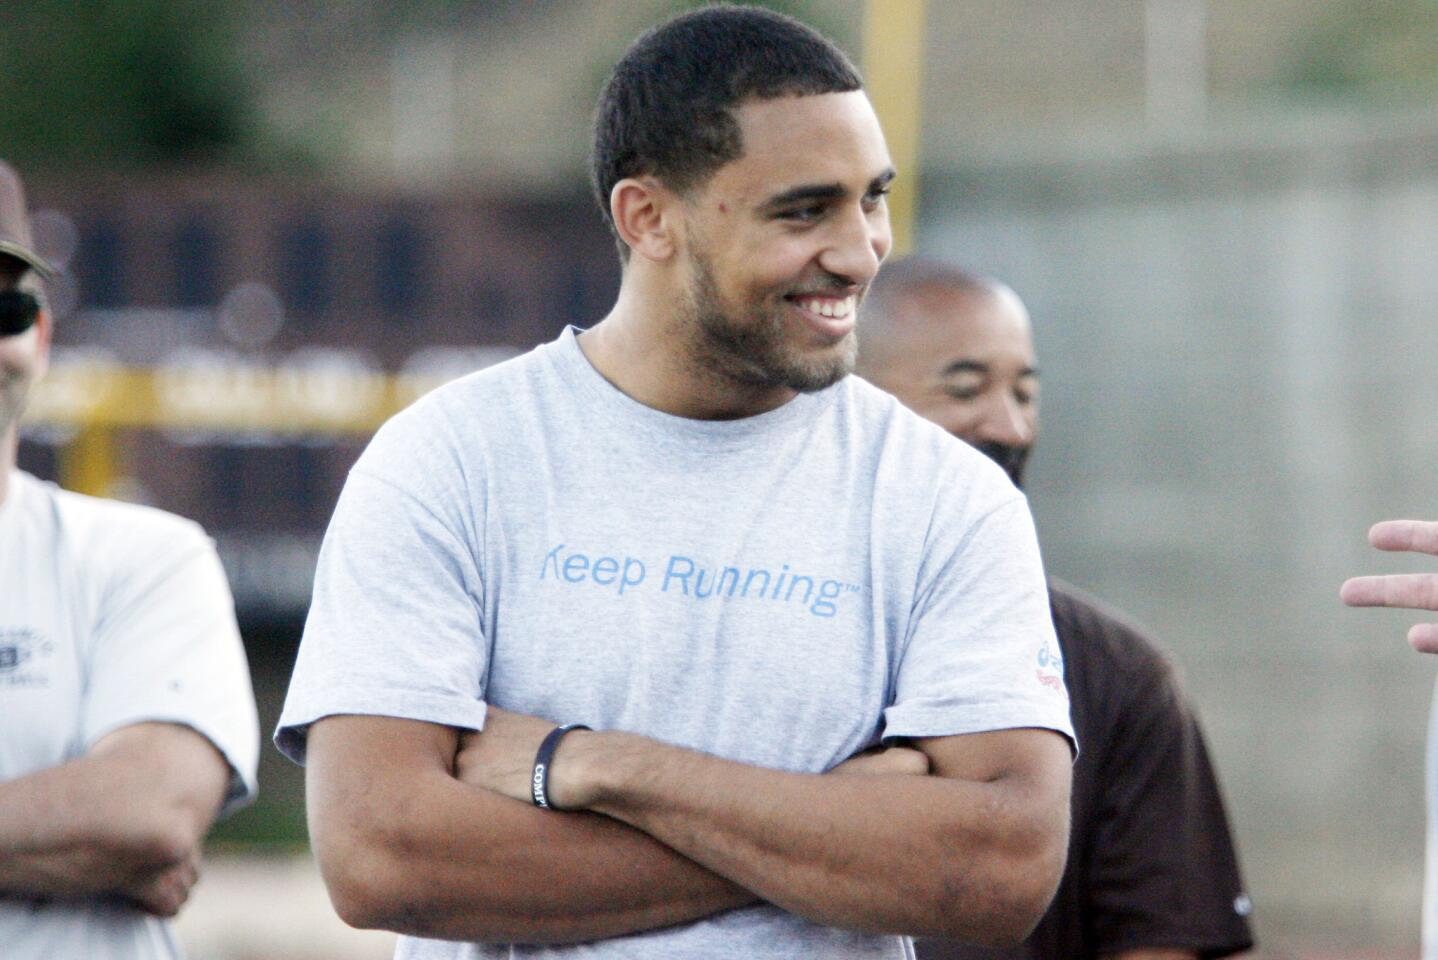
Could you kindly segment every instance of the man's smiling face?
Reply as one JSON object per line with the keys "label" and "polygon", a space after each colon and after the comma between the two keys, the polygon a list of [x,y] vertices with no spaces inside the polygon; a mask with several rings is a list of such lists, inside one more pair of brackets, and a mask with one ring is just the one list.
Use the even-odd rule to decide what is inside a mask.
{"label": "man's smiling face", "polygon": [[[44,371],[48,355],[49,332],[48,319],[41,311],[38,323],[27,327],[24,331],[7,335],[0,333],[0,437],[4,436],[17,422],[27,400],[31,385]],[[30,296],[23,288],[22,280],[28,272],[28,265],[12,257],[0,253],[0,294]]]}
{"label": "man's smiling face", "polygon": [[852,92],[749,101],[733,111],[743,136],[743,156],[723,166],[687,199],[686,243],[691,277],[685,321],[697,328],[693,360],[733,382],[762,389],[818,390],[839,380],[852,369],[856,352],[854,329],[858,305],[892,244],[884,195],[894,174],[881,129],[865,94]]}

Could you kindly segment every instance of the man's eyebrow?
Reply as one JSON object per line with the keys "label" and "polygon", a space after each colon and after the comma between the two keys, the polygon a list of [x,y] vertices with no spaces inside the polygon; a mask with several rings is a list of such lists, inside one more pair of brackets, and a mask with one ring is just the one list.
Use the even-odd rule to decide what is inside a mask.
{"label": "man's eyebrow", "polygon": [[[990,366],[983,362],[967,359],[960,359],[952,362],[943,368],[941,376],[947,377],[965,373],[987,374],[991,372]],[[1038,367],[1028,366],[1018,372],[1018,377],[1037,377],[1039,373]]]}
{"label": "man's eyebrow", "polygon": [[828,201],[842,199],[849,191],[841,184],[837,183],[800,185],[775,195],[762,204],[761,211],[769,211],[804,201],[824,200]]}
{"label": "man's eyebrow", "polygon": [[[799,185],[775,195],[763,203],[760,208],[761,212],[767,212],[799,202],[820,200],[829,201],[842,199],[850,193],[842,183],[828,183]],[[883,189],[895,178],[897,172],[892,168],[888,168],[870,182],[868,190],[872,192]]]}
{"label": "man's eyebrow", "polygon": [[954,376],[963,373],[973,373],[986,374],[991,371],[987,364],[973,360],[961,359],[952,362],[943,368],[940,375],[944,377]]}

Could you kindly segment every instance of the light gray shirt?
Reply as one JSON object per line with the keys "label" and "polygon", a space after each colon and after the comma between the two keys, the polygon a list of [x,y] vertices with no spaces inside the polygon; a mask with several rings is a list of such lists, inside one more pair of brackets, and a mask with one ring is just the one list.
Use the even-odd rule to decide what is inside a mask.
{"label": "light gray shirt", "polygon": [[[1071,734],[1035,535],[1024,498],[991,462],[855,376],[761,415],[730,422],[677,418],[636,403],[602,378],[586,360],[571,329],[549,345],[435,391],[384,426],[352,471],[322,548],[313,604],[276,742],[302,763],[307,725],[331,713],[381,714],[480,730],[486,703],[559,721],[630,731],[741,762],[790,771],[822,772],[882,738],[947,735],[1036,726]],[[721,913],[698,923],[573,947],[484,945],[401,939],[400,957],[910,957],[908,940],[825,928],[769,905]]]}

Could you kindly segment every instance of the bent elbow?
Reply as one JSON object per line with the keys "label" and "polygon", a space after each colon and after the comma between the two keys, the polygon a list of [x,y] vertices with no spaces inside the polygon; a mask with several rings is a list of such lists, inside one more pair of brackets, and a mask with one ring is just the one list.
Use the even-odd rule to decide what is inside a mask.
{"label": "bent elbow", "polygon": [[326,885],[333,908],[341,920],[350,927],[365,930],[390,930],[394,905],[370,885],[359,882],[338,882],[327,879]]}
{"label": "bent elbow", "polygon": [[1049,884],[1046,878],[1013,878],[993,884],[985,893],[977,896],[971,888],[967,894],[950,897],[941,909],[942,925],[934,934],[947,939],[964,941],[988,947],[1007,948],[1021,945],[1030,935],[1047,910],[1058,881]]}
{"label": "bent elbow", "polygon": [[976,883],[971,863],[968,871],[959,866],[945,885],[947,898],[941,913],[945,920],[942,937],[1002,948],[1018,946],[1029,937],[1050,906],[1065,867],[1067,837],[1065,830],[1062,836],[1023,846],[992,862],[986,876]]}
{"label": "bent elbow", "polygon": [[370,851],[352,848],[342,854],[336,851],[317,851],[322,877],[334,910],[346,925],[359,929],[400,931],[402,917],[412,915],[412,906],[406,901],[410,894],[403,883],[394,883],[391,879],[392,866],[382,862],[385,858]]}

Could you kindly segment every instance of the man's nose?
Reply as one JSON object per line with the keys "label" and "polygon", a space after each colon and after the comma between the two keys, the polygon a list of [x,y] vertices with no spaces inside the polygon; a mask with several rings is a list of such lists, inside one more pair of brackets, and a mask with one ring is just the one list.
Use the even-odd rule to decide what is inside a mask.
{"label": "man's nose", "polygon": [[877,274],[880,265],[891,247],[892,239],[887,213],[882,208],[871,213],[857,207],[843,217],[842,222],[836,225],[836,232],[820,259],[820,263],[827,272],[856,284],[866,286]]}
{"label": "man's nose", "polygon": [[1005,391],[994,395],[987,401],[979,432],[982,440],[1001,443],[1011,446],[1026,446],[1034,441],[1034,424],[1027,407],[1009,392]]}

